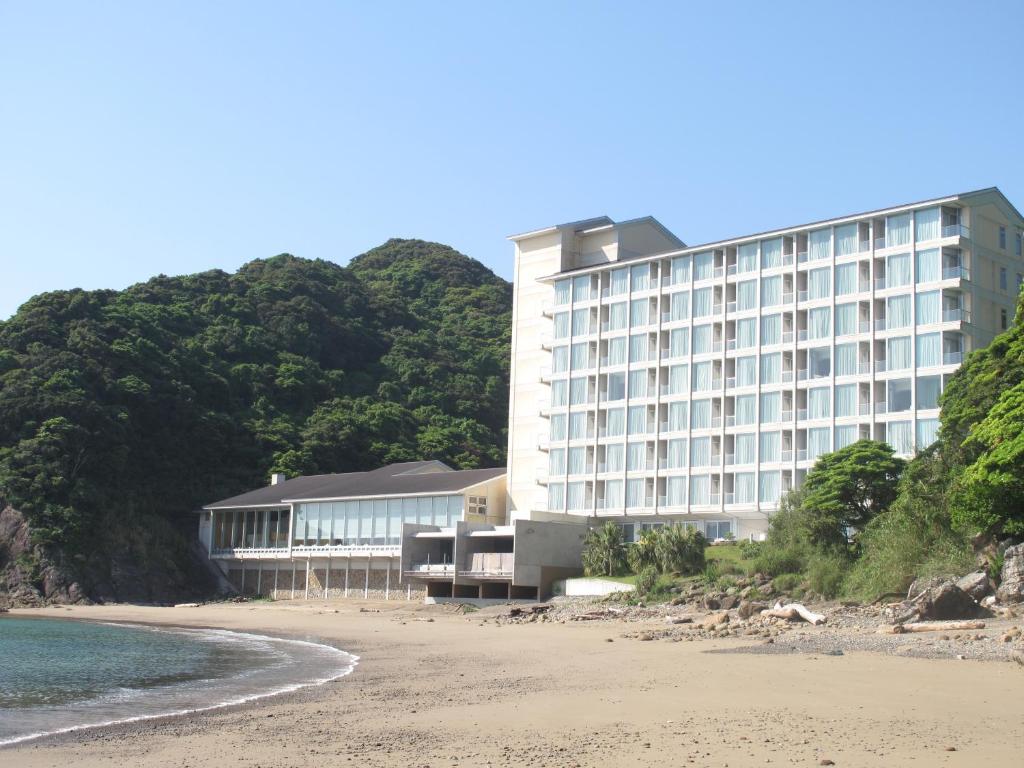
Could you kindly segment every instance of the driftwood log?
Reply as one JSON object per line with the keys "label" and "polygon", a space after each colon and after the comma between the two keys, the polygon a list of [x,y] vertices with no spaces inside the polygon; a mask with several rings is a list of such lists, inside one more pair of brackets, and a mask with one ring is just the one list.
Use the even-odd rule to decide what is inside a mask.
{"label": "driftwood log", "polygon": [[892,625],[883,625],[879,627],[877,634],[894,634],[915,633],[939,631],[955,631],[984,629],[986,625],[981,621],[926,621]]}
{"label": "driftwood log", "polygon": [[760,611],[762,616],[794,620],[801,619],[813,625],[822,624],[826,622],[826,617],[821,614],[814,613],[801,604],[795,603],[791,603],[784,605],[778,602],[773,608]]}

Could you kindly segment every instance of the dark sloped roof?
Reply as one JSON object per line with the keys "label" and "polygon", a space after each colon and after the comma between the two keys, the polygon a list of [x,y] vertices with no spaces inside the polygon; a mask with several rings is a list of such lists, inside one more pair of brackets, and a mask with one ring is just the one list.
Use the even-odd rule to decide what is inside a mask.
{"label": "dark sloped roof", "polygon": [[264,487],[206,505],[203,509],[231,508],[274,505],[286,506],[288,502],[315,499],[335,499],[353,497],[455,492],[476,484],[505,475],[505,468],[481,469],[456,471],[439,462],[404,462],[385,466],[372,471],[362,472],[301,476],[277,484]]}

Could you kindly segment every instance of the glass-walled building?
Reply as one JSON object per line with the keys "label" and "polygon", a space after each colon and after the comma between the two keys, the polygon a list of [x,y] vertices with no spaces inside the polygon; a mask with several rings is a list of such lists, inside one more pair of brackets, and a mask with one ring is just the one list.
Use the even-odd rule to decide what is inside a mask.
{"label": "glass-walled building", "polygon": [[661,522],[681,522],[699,527],[712,537],[745,536],[762,532],[784,492],[800,485],[817,458],[866,437],[885,441],[907,458],[936,440],[941,391],[966,354],[988,343],[1012,318],[1024,267],[1021,216],[996,189],[977,192],[688,248],[650,218],[618,224],[601,218],[513,237],[517,251],[517,304],[514,311],[512,406],[509,451],[509,502],[515,517],[542,513],[623,518],[627,533]]}

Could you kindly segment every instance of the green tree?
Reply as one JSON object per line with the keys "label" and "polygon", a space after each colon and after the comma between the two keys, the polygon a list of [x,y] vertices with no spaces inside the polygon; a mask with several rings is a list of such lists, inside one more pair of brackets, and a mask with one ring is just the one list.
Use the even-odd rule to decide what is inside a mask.
{"label": "green tree", "polygon": [[628,547],[627,558],[630,569],[634,574],[638,574],[647,567],[659,570],[658,544],[659,538],[659,529],[646,528],[642,530],[636,540]]}
{"label": "green tree", "polygon": [[704,535],[694,527],[675,525],[670,525],[659,528],[655,546],[659,570],[663,573],[681,573],[685,575],[693,575],[703,572],[705,567],[705,553],[706,541]]}
{"label": "green tree", "polygon": [[595,576],[613,576],[620,575],[626,570],[627,562],[626,548],[621,527],[612,522],[607,522],[603,526],[589,530],[584,543],[582,558],[585,574]]}

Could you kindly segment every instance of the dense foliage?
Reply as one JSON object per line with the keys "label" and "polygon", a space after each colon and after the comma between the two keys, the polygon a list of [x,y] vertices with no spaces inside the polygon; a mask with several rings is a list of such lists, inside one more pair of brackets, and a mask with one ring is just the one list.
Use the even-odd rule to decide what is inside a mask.
{"label": "dense foliage", "polygon": [[92,552],[118,519],[138,538],[161,528],[159,521],[182,520],[198,505],[263,484],[271,469],[294,473],[364,470],[389,461],[436,457],[462,469],[503,463],[507,413],[511,286],[475,261],[443,245],[412,240],[393,240],[353,260],[348,267],[282,255],[246,264],[234,274],[217,271],[179,277],[160,276],[122,291],[60,291],[34,297],[0,327],[0,495],[27,515],[36,540],[82,555]]}
{"label": "dense foliage", "polygon": [[582,561],[585,573],[591,576],[615,576],[623,574],[627,567],[627,547],[625,543],[622,528],[610,520],[602,526],[590,530],[585,540],[582,555]]}

